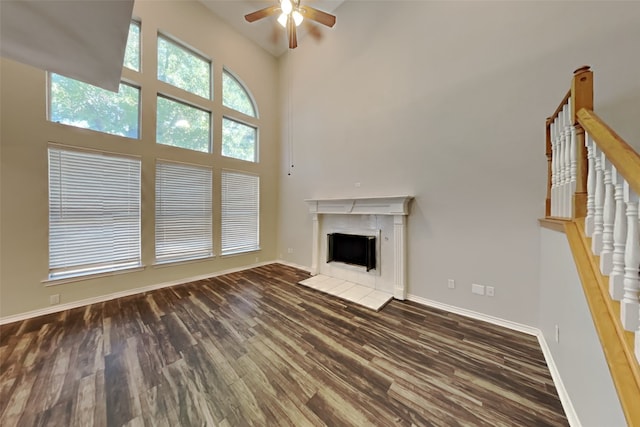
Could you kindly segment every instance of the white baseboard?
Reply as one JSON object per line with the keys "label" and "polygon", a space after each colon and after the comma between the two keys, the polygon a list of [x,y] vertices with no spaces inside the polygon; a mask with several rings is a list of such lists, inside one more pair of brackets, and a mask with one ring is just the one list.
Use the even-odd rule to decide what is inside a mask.
{"label": "white baseboard", "polygon": [[538,340],[546,362],[554,383],[565,414],[571,427],[583,427],[578,417],[569,395],[566,389],[547,343],[540,329],[526,325],[499,318],[478,312],[442,303],[410,294],[406,299],[420,304],[436,308],[463,316],[483,321],[517,331],[536,336]]}
{"label": "white baseboard", "polygon": [[190,277],[126,290],[70,302],[40,309],[8,316],[0,317],[0,325],[28,319],[39,316],[51,314],[66,310],[72,309],[98,303],[164,288],[183,284],[191,282],[241,271],[277,262],[286,263],[279,261],[266,261],[241,267],[220,271],[213,273]]}
{"label": "white baseboard", "polygon": [[555,363],[550,349],[541,330],[537,335],[538,340],[557,391],[567,418],[571,427],[583,427],[576,412],[569,395],[565,387],[556,364]]}
{"label": "white baseboard", "polygon": [[492,316],[482,313],[442,303],[414,295],[411,294],[407,295],[407,299],[414,302],[464,316],[483,321],[517,331],[536,336],[540,333],[539,329],[526,325]]}

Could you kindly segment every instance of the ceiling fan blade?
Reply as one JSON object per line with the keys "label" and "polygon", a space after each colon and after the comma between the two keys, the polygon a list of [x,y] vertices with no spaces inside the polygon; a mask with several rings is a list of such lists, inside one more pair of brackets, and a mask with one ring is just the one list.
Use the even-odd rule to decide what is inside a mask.
{"label": "ceiling fan blade", "polygon": [[297,39],[296,26],[294,22],[293,18],[290,13],[287,18],[287,29],[289,41],[289,48],[294,50],[297,46]]}
{"label": "ceiling fan blade", "polygon": [[276,14],[280,9],[280,7],[276,5],[267,7],[245,15],[246,21],[250,22],[254,22],[260,19]]}
{"label": "ceiling fan blade", "polygon": [[308,6],[304,6],[299,9],[304,18],[306,18],[322,24],[329,27],[334,27],[336,20],[335,16],[317,9]]}

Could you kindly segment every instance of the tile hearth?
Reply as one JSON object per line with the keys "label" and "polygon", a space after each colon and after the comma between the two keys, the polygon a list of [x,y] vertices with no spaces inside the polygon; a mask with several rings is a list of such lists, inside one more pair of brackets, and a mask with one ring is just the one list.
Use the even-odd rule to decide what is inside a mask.
{"label": "tile hearth", "polygon": [[366,307],[373,310],[378,311],[389,301],[393,298],[392,294],[384,292],[365,286],[344,280],[320,274],[299,282],[299,284]]}

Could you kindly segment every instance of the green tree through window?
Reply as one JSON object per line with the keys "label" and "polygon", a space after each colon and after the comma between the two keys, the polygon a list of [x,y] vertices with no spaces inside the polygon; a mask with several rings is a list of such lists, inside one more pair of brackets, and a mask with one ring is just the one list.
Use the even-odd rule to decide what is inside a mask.
{"label": "green tree through window", "polygon": [[159,96],[157,99],[157,120],[156,143],[163,144],[204,152],[210,152],[210,113],[191,106],[186,104],[181,103]]}
{"label": "green tree through window", "polygon": [[253,127],[225,117],[223,120],[223,130],[222,153],[223,156],[254,162],[256,161],[256,156],[255,151],[257,135],[257,129]]}
{"label": "green tree through window", "polygon": [[209,61],[163,37],[159,35],[158,39],[157,74],[158,79],[177,87],[205,98],[210,99],[211,65]]}
{"label": "green tree through window", "polygon": [[223,105],[230,108],[252,117],[256,117],[255,109],[252,101],[245,89],[232,75],[225,70],[223,73]]}
{"label": "green tree through window", "polygon": [[126,67],[136,71],[140,71],[140,24],[134,21],[130,24],[127,43],[125,52],[124,65]]}
{"label": "green tree through window", "polygon": [[86,128],[111,134],[135,138],[139,138],[139,89],[126,84],[120,84],[118,93],[113,92],[72,79],[52,73],[50,77],[50,121],[61,123],[82,128]]}

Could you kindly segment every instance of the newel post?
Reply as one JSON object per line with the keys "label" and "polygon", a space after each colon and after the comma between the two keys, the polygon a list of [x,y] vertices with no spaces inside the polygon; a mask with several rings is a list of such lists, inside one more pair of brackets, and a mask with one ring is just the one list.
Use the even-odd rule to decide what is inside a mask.
{"label": "newel post", "polygon": [[545,217],[551,217],[551,204],[552,182],[552,147],[551,134],[552,118],[546,118],[546,154],[548,166],[547,175],[547,190],[545,204]]}
{"label": "newel post", "polygon": [[587,150],[585,144],[585,132],[577,119],[577,113],[580,109],[585,108],[589,110],[593,110],[593,73],[588,66],[584,66],[574,71],[571,88],[571,120],[576,132],[576,156],[577,160],[576,175],[576,186],[575,191],[572,197],[572,210],[574,218],[582,218],[586,217],[587,209],[587,183],[588,165]]}

